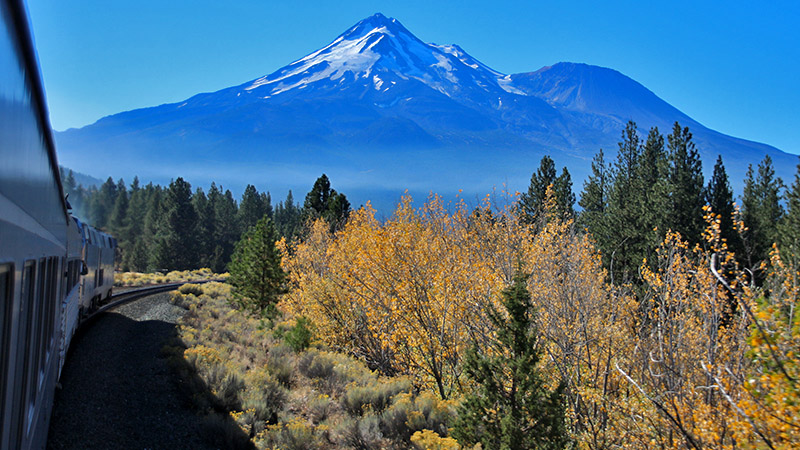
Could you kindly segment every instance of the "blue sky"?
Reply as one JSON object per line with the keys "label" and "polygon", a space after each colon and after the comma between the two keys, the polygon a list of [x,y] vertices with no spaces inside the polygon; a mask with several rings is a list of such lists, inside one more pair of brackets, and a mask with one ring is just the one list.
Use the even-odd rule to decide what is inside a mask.
{"label": "blue sky", "polygon": [[439,2],[434,0],[309,2],[174,0],[98,1],[28,0],[28,4],[54,129],[85,126],[104,116],[126,110],[179,101],[198,93],[213,91],[263,76],[325,45],[356,22],[378,11],[399,20],[423,41],[457,45],[492,68],[505,73],[533,71],[560,61],[582,62],[616,69],[646,86],[662,98],[705,125],[723,133],[769,144],[791,153],[800,153],[800,1],[666,2],[660,5],[633,1],[481,1]]}

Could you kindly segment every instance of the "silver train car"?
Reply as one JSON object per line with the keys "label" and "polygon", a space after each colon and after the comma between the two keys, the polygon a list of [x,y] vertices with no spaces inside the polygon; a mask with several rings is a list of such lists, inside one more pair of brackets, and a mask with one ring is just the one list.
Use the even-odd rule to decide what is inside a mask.
{"label": "silver train car", "polygon": [[101,299],[110,297],[113,280],[113,257],[116,241],[111,237],[77,221],[70,214],[61,181],[40,77],[25,7],[20,0],[0,0],[0,179],[0,449],[39,449],[45,446],[56,384],[73,335],[84,311],[94,308]]}

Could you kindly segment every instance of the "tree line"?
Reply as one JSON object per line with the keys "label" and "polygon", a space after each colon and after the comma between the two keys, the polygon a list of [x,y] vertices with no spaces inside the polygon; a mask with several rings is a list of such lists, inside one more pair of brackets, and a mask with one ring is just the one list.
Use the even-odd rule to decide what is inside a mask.
{"label": "tree line", "polygon": [[229,190],[212,183],[207,193],[200,187],[193,191],[190,183],[179,177],[164,187],[152,183],[142,186],[137,176],[129,186],[121,179],[115,182],[110,176],[100,187],[77,184],[73,172],[62,170],[62,180],[74,213],[94,226],[115,236],[119,242],[118,266],[124,271],[184,270],[207,267],[218,273],[225,272],[240,238],[263,218],[268,218],[278,237],[294,238],[300,233],[303,223],[312,218],[322,217],[332,224],[342,223],[348,216],[351,208],[346,196],[331,188],[329,178],[324,174],[318,178],[302,204],[295,202],[291,189],[285,199],[273,207],[270,192],[260,192],[252,185],[247,186],[238,202]]}
{"label": "tree line", "polygon": [[[645,140],[639,137],[636,124],[631,120],[623,131],[616,158],[613,162],[607,162],[602,149],[593,158],[590,176],[584,183],[578,204],[583,210],[576,216],[570,175],[565,167],[558,177],[553,160],[546,155],[533,175],[528,191],[521,195],[519,204],[520,212],[525,220],[534,223],[543,207],[546,188],[552,185],[556,203],[565,217],[574,218],[594,239],[613,283],[640,283],[640,267],[643,260],[650,264],[656,260],[655,250],[670,230],[678,233],[692,246],[702,243],[704,225],[702,208],[707,204],[715,214],[719,214],[721,234],[741,266],[749,269],[760,282],[765,276],[760,264],[768,259],[772,244],[776,243],[786,250],[796,250],[800,242],[800,188],[797,181],[787,189],[776,175],[770,158],[767,154],[754,170],[752,163],[746,174],[741,201],[735,205],[733,192],[721,156],[717,158],[711,178],[706,185],[701,160],[689,129],[676,122],[666,140],[656,127],[651,128]],[[783,207],[782,198],[789,208],[788,213]]]}

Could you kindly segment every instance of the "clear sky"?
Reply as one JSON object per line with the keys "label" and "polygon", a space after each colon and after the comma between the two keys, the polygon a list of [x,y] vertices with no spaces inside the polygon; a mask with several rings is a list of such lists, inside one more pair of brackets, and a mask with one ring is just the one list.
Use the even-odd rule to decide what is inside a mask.
{"label": "clear sky", "polygon": [[358,21],[376,12],[396,18],[423,41],[458,45],[480,61],[503,73],[528,72],[561,61],[588,63],[615,69],[639,82],[700,123],[726,134],[770,144],[790,153],[800,154],[800,1],[671,1],[660,4],[638,1],[474,1],[444,2],[436,0],[366,1],[177,0],[99,1],[27,0],[54,128],[58,130],[87,125],[106,115],[141,107],[180,101],[198,93],[219,90],[265,75],[323,46]]}

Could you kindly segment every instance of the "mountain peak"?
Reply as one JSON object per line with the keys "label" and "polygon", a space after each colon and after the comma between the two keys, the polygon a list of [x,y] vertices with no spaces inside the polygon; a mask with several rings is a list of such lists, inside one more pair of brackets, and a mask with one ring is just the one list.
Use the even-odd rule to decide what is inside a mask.
{"label": "mountain peak", "polygon": [[[502,75],[477,61],[456,45],[442,46],[424,43],[404,27],[398,20],[377,13],[360,21],[340,35],[330,44],[271,74],[253,81],[243,86],[247,94],[258,94],[250,97],[266,99],[291,91],[296,92],[301,89],[327,93],[355,87],[362,92],[379,92],[383,94],[401,85],[425,85],[449,97],[471,90],[485,91],[487,86],[499,89],[497,77]],[[488,96],[496,101],[497,96],[494,92]]]}

